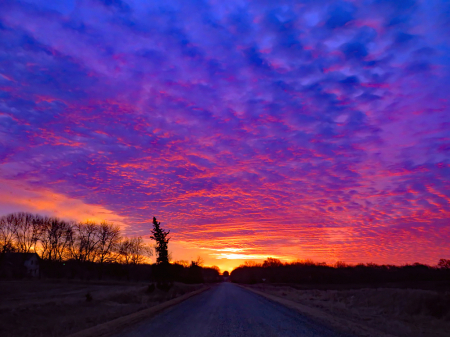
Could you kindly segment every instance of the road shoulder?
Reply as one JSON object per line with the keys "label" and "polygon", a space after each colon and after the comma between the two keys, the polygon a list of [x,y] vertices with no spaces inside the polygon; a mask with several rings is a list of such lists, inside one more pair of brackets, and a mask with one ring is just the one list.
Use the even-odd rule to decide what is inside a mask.
{"label": "road shoulder", "polygon": [[241,287],[254,293],[264,297],[272,301],[294,310],[310,318],[319,323],[330,327],[333,329],[342,333],[349,334],[361,337],[396,337],[393,335],[387,334],[366,326],[354,321],[331,315],[319,309],[307,306],[285,298],[283,298],[263,292],[244,285],[238,285]]}
{"label": "road shoulder", "polygon": [[155,306],[109,321],[67,336],[68,337],[106,337],[114,335],[121,331],[146,319],[152,318],[161,312],[209,289],[210,289],[210,286],[206,286],[198,290],[186,294]]}

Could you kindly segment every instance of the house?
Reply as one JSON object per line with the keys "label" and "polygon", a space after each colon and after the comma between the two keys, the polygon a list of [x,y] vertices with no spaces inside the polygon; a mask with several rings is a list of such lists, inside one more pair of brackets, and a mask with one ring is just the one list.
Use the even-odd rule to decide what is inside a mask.
{"label": "house", "polygon": [[0,277],[13,278],[35,278],[39,277],[40,273],[40,267],[39,269],[40,260],[39,256],[35,253],[5,253],[0,255]]}

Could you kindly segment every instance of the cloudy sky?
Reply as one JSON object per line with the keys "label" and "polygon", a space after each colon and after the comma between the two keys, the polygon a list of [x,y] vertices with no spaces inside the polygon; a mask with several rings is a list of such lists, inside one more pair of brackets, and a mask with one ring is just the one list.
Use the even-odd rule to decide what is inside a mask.
{"label": "cloudy sky", "polygon": [[3,0],[0,6],[0,214],[27,211],[79,220],[109,220],[121,225],[127,234],[148,236],[153,215],[172,233],[170,248],[174,259],[195,259],[199,254],[209,263],[228,269],[247,260],[273,256],[284,260],[307,259],[318,261],[376,262],[397,264],[419,262],[436,264],[439,258],[450,257],[450,2],[445,0],[277,1],[194,0],[190,1],[105,0],[35,1]]}

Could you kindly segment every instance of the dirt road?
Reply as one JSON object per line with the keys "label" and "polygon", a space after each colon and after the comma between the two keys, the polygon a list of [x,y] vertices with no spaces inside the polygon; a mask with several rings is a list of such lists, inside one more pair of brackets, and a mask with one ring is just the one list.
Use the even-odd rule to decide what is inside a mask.
{"label": "dirt road", "polygon": [[220,337],[231,336],[229,337],[251,336],[266,337],[270,336],[303,337],[344,337],[344,335],[332,331],[289,309],[231,283],[223,283],[168,310],[151,319],[118,334],[116,337],[132,336],[177,337]]}

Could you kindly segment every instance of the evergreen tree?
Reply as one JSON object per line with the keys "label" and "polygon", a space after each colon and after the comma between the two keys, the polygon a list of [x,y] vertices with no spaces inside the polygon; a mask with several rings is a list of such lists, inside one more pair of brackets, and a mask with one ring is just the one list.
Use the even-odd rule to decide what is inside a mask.
{"label": "evergreen tree", "polygon": [[168,243],[170,239],[166,237],[171,231],[166,231],[160,227],[160,222],[158,222],[154,216],[153,218],[153,229],[151,230],[152,236],[151,234],[150,238],[156,241],[156,245],[155,249],[158,255],[157,260],[157,264],[165,264],[169,263],[168,252]]}

